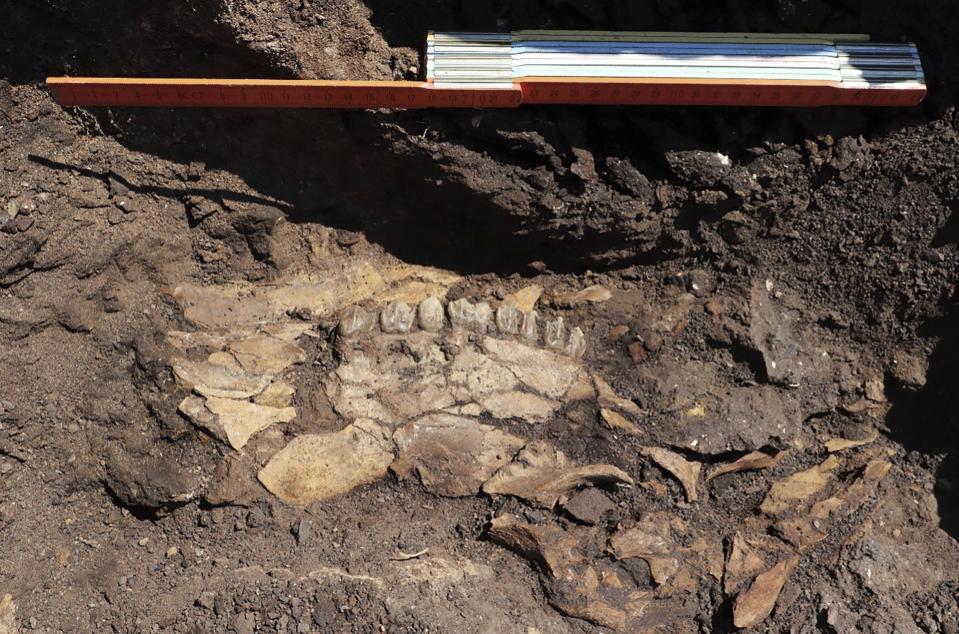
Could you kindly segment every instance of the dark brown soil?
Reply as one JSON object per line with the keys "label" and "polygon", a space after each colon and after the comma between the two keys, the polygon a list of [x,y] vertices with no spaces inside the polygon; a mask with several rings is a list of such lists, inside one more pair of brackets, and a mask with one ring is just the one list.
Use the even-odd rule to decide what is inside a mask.
{"label": "dark brown soil", "polygon": [[[162,333],[185,326],[168,290],[184,282],[266,281],[314,260],[313,245],[325,240],[332,258],[354,255],[444,268],[465,275],[457,294],[494,298],[533,282],[555,293],[600,283],[614,292],[604,304],[546,309],[584,327],[590,342],[585,363],[645,410],[643,438],[619,437],[576,408],[525,435],[547,438],[575,458],[618,465],[637,479],[669,486],[667,500],[639,487],[609,494],[616,506],[610,526],[653,510],[668,511],[718,541],[761,502],[770,482],[821,461],[820,440],[880,433],[876,446],[894,466],[875,499],[806,555],[760,632],[959,632],[959,352],[959,5],[950,1],[771,0],[766,2],[439,1],[201,0],[186,2],[0,1],[0,338],[0,597],[12,595],[23,632],[599,632],[604,628],[555,612],[533,566],[487,539],[489,519],[508,510],[541,522],[548,513],[488,497],[446,499],[392,478],[302,510],[287,506],[266,492],[253,477],[264,445],[238,457],[195,429],[175,408],[185,393],[172,380]],[[915,110],[562,107],[500,112],[393,112],[89,110],[59,108],[42,86],[45,75],[95,75],[400,78],[416,75],[419,43],[427,29],[481,30],[540,27],[681,30],[848,31],[919,42],[930,85],[930,99]],[[774,470],[715,481],[705,503],[685,505],[679,486],[637,453],[646,444],[670,446],[711,466],[758,446],[794,451]],[[715,437],[711,447],[683,447],[672,399],[707,392],[751,421],[747,427]],[[392,555],[425,549],[485,567],[448,583],[393,575]],[[731,632],[731,601],[716,584],[703,583],[678,631]],[[314,430],[326,404],[300,397],[336,359],[321,339],[309,353],[293,429]],[[800,370],[769,365],[783,345],[810,362]],[[409,583],[385,590],[363,578],[381,573]],[[865,409],[866,383],[879,379],[883,397]],[[758,309],[762,292],[772,293],[775,309]]]}

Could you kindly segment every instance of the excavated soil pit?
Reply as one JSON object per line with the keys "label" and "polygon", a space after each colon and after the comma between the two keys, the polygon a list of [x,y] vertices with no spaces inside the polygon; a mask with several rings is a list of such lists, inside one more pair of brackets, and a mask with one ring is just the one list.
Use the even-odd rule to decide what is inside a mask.
{"label": "excavated soil pit", "polygon": [[[203,1],[149,4],[50,0],[0,8],[7,34],[0,53],[0,632],[578,632],[629,631],[955,632],[959,626],[959,473],[954,395],[957,385],[959,150],[956,110],[957,10],[952,2],[579,2]],[[41,84],[47,74],[398,78],[416,76],[420,41],[429,28],[459,30],[531,28],[689,30],[846,31],[918,42],[931,86],[928,102],[915,110],[558,107],[501,112],[196,111],[59,108]],[[396,332],[395,320],[430,296],[458,318],[433,331]],[[506,311],[496,325],[478,325],[457,299]],[[393,317],[357,334],[337,328],[381,311]],[[510,320],[540,316],[532,343]],[[570,342],[574,327],[585,333],[585,353]]]}

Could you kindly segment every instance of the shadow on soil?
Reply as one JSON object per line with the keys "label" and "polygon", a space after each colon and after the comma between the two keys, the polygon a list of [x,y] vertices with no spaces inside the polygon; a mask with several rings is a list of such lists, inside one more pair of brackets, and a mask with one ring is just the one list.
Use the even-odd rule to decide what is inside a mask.
{"label": "shadow on soil", "polygon": [[[898,391],[892,395],[893,406],[888,416],[887,421],[895,439],[903,444],[908,450],[917,451],[932,457],[943,457],[938,469],[935,489],[941,526],[953,537],[959,541],[959,409],[955,406],[959,391],[959,287],[951,299],[952,305],[946,316],[927,325],[928,335],[940,339],[929,359],[925,385],[917,391]],[[955,243],[959,241],[955,231],[959,213],[955,210],[935,240],[935,244]]]}
{"label": "shadow on soil", "polygon": [[[397,152],[393,142],[433,132],[470,152],[490,156],[507,165],[546,159],[517,156],[501,133],[539,131],[562,157],[574,146],[587,148],[600,160],[608,155],[627,159],[652,178],[666,172],[662,154],[671,149],[706,149],[736,156],[764,141],[794,143],[809,135],[868,134],[934,118],[951,99],[951,90],[944,89],[923,109],[912,113],[845,110],[790,111],[674,108],[555,108],[484,114],[484,125],[476,126],[474,112],[420,112],[392,113],[296,111],[151,111],[96,112],[104,130],[132,149],[181,162],[202,161],[210,168],[234,172],[263,195],[287,203],[289,219],[363,231],[372,240],[406,261],[446,267],[463,272],[526,272],[528,263],[539,259],[557,272],[581,270],[588,255],[603,251],[630,251],[630,245],[613,230],[598,234],[585,230],[574,238],[546,230],[548,209],[522,209],[450,179],[445,165],[426,150]],[[49,74],[228,76],[276,77],[278,71],[263,57],[238,44],[217,18],[221,7],[216,0],[166,4],[51,0],[12,7],[10,21],[14,35],[0,59],[0,75],[16,83],[36,83]],[[815,20],[870,30],[891,37],[922,35],[916,15],[943,16],[957,11],[945,2],[928,2],[898,23],[866,8],[858,18],[845,8],[833,8],[826,16],[780,15],[775,10],[738,12],[721,4],[696,2],[663,13],[654,2],[577,3],[552,0],[511,3],[487,0],[478,4],[423,0],[399,8],[381,0],[369,0],[373,21],[391,45],[418,47],[427,28],[474,29],[534,27],[667,29],[816,30]],[[929,51],[941,48],[939,40],[930,35]],[[420,23],[423,15],[430,15],[430,25]]]}

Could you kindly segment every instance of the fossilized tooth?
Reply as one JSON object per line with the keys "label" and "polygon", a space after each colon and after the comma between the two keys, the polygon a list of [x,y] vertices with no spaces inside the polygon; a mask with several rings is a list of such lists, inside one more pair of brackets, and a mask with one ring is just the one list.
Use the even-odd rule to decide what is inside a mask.
{"label": "fossilized tooth", "polygon": [[577,359],[581,358],[584,354],[586,349],[586,341],[585,336],[581,328],[577,327],[571,331],[564,351],[570,356]]}
{"label": "fossilized tooth", "polygon": [[413,326],[415,321],[415,314],[412,308],[407,304],[403,302],[390,302],[380,315],[380,324],[383,331],[387,333],[409,333]]}
{"label": "fossilized tooth", "polygon": [[533,310],[523,315],[523,320],[520,332],[522,338],[531,343],[535,343],[538,339],[538,319],[539,315],[537,311]]}
{"label": "fossilized tooth", "polygon": [[493,311],[490,305],[486,302],[480,302],[475,305],[475,324],[474,326],[477,331],[485,334],[492,327],[494,316]]}
{"label": "fossilized tooth", "polygon": [[524,316],[522,312],[513,305],[504,303],[497,308],[496,315],[496,326],[501,333],[513,335],[519,334],[521,328],[524,320]]}
{"label": "fossilized tooth", "polygon": [[363,333],[368,332],[373,328],[375,321],[375,316],[369,313],[359,306],[351,306],[344,314],[340,321],[338,329],[341,336],[348,337]]}
{"label": "fossilized tooth", "polygon": [[544,330],[544,342],[546,347],[553,349],[560,350],[564,349],[567,343],[566,328],[562,316],[556,319],[547,321]]}
{"label": "fossilized tooth", "polygon": [[451,323],[453,327],[462,329],[471,328],[476,320],[476,307],[465,298],[450,302],[448,305],[448,312]]}
{"label": "fossilized tooth", "polygon": [[445,323],[444,308],[440,300],[434,296],[421,301],[417,310],[418,322],[421,329],[428,332],[439,332],[443,327]]}

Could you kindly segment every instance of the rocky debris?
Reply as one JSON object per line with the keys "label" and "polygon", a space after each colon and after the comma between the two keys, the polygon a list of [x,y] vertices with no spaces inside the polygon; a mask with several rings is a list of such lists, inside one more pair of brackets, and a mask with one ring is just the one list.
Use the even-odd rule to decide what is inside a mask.
{"label": "rocky debris", "polygon": [[797,505],[806,501],[825,489],[834,478],[834,472],[841,466],[839,461],[835,456],[831,456],[823,462],[813,467],[793,474],[785,479],[774,483],[767,494],[760,507],[763,513],[773,516],[777,516],[794,509]]}
{"label": "rocky debris", "polygon": [[809,342],[799,335],[795,324],[796,318],[792,313],[783,309],[775,304],[770,292],[773,284],[770,280],[763,282],[753,282],[750,299],[750,315],[749,336],[754,347],[761,354],[764,361],[766,379],[771,382],[786,385],[799,385],[814,369],[814,352]]}
{"label": "rocky debris", "polygon": [[104,483],[110,493],[123,505],[130,508],[157,510],[171,507],[185,503],[195,498],[200,488],[196,476],[167,456],[147,454],[136,454],[125,448],[112,447],[107,452]]}
{"label": "rocky debris", "polygon": [[723,154],[698,150],[687,150],[666,152],[665,157],[675,176],[691,186],[702,189],[714,189],[723,188],[742,196],[746,195],[754,185],[748,174],[741,167],[733,165],[731,158]]}
{"label": "rocky debris", "polygon": [[[689,271],[684,277],[687,289],[695,297],[702,298],[710,296],[716,290],[716,282],[713,276],[708,272],[701,269]],[[704,307],[709,311],[709,306]]]}
{"label": "rocky debris", "polygon": [[567,513],[578,521],[588,525],[595,525],[600,524],[616,510],[616,505],[600,490],[590,487],[581,490],[573,494],[568,500],[563,503],[563,508]]}
{"label": "rocky debris", "polygon": [[638,367],[641,387],[645,394],[644,404],[651,414],[659,411],[663,417],[657,439],[678,447],[687,447],[703,454],[719,454],[731,451],[756,451],[765,446],[784,446],[796,438],[801,431],[803,419],[799,401],[791,391],[769,385],[746,387],[728,384],[720,375],[715,365],[692,360],[680,365],[665,361],[654,365],[646,364]]}
{"label": "rocky debris", "polygon": [[687,460],[678,454],[663,448],[649,447],[644,447],[641,452],[650,458],[659,466],[675,477],[682,484],[688,503],[698,500],[698,484],[702,469],[702,463]]}
{"label": "rocky debris", "polygon": [[180,404],[178,409],[196,425],[237,450],[242,449],[254,435],[274,424],[291,422],[297,416],[293,407],[273,407],[241,400],[213,397],[204,399],[189,395]]}
{"label": "rocky debris", "polygon": [[409,423],[398,429],[393,437],[398,449],[398,456],[389,468],[401,479],[416,475],[426,490],[443,496],[456,497],[475,495],[492,475],[509,462],[524,443],[523,439],[472,419],[445,414],[433,414]]}
{"label": "rocky debris", "polygon": [[897,351],[893,355],[889,369],[889,373],[894,383],[902,389],[913,390],[918,390],[924,387],[927,381],[927,367],[925,361],[918,357],[902,351]]}
{"label": "rocky debris", "polygon": [[709,472],[705,479],[708,482],[717,477],[728,474],[746,471],[752,471],[766,469],[775,466],[781,461],[786,452],[779,452],[775,455],[771,455],[761,452],[752,452],[732,462],[718,465]]}
{"label": "rocky debris", "polygon": [[489,494],[508,495],[520,498],[536,506],[552,508],[558,504],[565,504],[572,493],[589,486],[612,486],[626,484],[633,485],[633,480],[621,470],[611,465],[596,465],[576,466],[570,462],[563,452],[543,442],[534,442],[523,448],[512,462],[498,471],[482,485],[483,492]]}
{"label": "rocky debris", "polygon": [[219,506],[237,504],[243,504],[251,495],[254,483],[246,467],[240,460],[227,457],[217,465],[203,498],[209,504],[213,506]]}
{"label": "rocky debris", "polygon": [[358,420],[338,432],[323,434],[309,434],[296,437],[258,472],[258,479],[272,493],[290,504],[304,506],[348,492],[358,486],[375,481],[385,476],[394,456],[388,433],[380,424],[370,420]]}
{"label": "rocky debris", "polygon": [[655,198],[654,188],[646,176],[633,166],[629,160],[615,157],[606,157],[606,172],[614,186],[626,193],[630,194],[647,209],[653,205]]}
{"label": "rocky debris", "polygon": [[777,564],[768,570],[758,575],[746,590],[737,596],[733,606],[733,623],[738,628],[754,627],[764,621],[771,613],[781,592],[783,587],[798,563],[798,558],[793,557]]}

